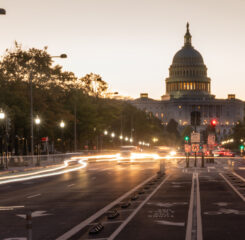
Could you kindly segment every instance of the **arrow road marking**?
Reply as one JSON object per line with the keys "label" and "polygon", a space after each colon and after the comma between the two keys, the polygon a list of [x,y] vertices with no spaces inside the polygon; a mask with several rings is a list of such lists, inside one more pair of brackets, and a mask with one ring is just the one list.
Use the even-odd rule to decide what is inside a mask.
{"label": "arrow road marking", "polygon": [[[46,211],[36,211],[32,213],[32,217],[34,218],[35,217],[40,217],[44,216],[53,215],[53,214],[46,213]],[[20,214],[16,215],[18,216],[25,219],[26,217],[26,215],[24,214]]]}

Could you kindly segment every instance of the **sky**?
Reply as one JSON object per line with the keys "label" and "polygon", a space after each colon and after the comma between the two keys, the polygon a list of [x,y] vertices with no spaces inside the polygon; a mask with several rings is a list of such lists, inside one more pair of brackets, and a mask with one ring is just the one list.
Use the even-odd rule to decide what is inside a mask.
{"label": "sky", "polygon": [[151,98],[158,99],[165,93],[165,79],[168,75],[168,69],[172,62],[173,55],[183,46],[187,20],[190,24],[190,31],[192,35],[192,44],[202,55],[208,70],[208,75],[211,79],[211,92],[218,98],[226,98],[228,93],[235,93],[236,97],[245,100],[245,0],[239,0],[103,0],[0,0],[0,8],[6,9],[7,15],[0,15],[1,36],[0,41],[0,56],[4,54],[5,49],[14,47],[14,40],[22,44],[23,48],[27,49],[32,47],[41,48],[48,45],[48,52],[52,55],[58,55],[64,53],[68,54],[68,59],[55,59],[55,63],[62,65],[64,69],[75,73],[78,78],[92,72],[101,75],[103,80],[107,82],[112,92],[117,91],[121,95],[137,98],[142,92],[147,92]]}

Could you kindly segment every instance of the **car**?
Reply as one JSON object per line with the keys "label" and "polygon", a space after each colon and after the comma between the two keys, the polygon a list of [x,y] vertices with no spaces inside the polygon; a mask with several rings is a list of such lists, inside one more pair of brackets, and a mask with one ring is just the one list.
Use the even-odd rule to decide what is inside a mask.
{"label": "car", "polygon": [[140,151],[138,147],[137,146],[133,146],[129,145],[130,146],[121,146],[120,151],[120,158],[129,159],[131,158],[133,153],[136,153]]}
{"label": "car", "polygon": [[221,149],[223,150],[219,150],[213,151],[214,156],[215,156],[218,157],[216,156],[223,157],[235,157],[235,153],[231,151],[228,149]]}

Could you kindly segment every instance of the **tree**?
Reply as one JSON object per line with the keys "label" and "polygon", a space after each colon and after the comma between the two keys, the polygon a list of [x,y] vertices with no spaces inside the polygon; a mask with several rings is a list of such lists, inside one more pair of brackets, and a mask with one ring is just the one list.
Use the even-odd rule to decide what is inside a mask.
{"label": "tree", "polygon": [[103,97],[106,92],[108,88],[108,86],[106,82],[102,80],[101,76],[97,74],[91,73],[79,79],[79,81],[81,85],[90,96],[99,97]]}

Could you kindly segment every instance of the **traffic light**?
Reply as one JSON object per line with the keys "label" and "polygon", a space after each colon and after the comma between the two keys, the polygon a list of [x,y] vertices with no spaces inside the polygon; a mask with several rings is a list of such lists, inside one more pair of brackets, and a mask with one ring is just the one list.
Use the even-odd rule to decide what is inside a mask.
{"label": "traffic light", "polygon": [[184,138],[187,143],[189,140],[189,136],[185,136],[185,138]]}
{"label": "traffic light", "polygon": [[240,145],[240,151],[243,151],[244,149],[244,145]]}
{"label": "traffic light", "polygon": [[211,126],[214,127],[217,125],[217,120],[216,119],[212,119],[211,122]]}

